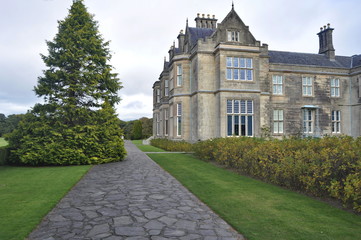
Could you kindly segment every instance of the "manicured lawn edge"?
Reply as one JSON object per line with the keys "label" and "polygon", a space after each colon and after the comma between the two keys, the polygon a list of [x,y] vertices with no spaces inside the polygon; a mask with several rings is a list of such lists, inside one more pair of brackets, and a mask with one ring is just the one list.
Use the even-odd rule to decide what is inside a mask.
{"label": "manicured lawn edge", "polygon": [[0,219],[6,219],[6,221],[2,221],[0,231],[0,239],[7,239],[12,240],[25,239],[30,233],[41,221],[46,214],[53,209],[56,205],[77,183],[93,166],[50,167],[40,167],[36,168],[26,167],[14,167],[4,166],[0,168]]}
{"label": "manicured lawn edge", "polygon": [[183,184],[187,188],[237,230],[250,240],[285,239],[289,240],[296,239],[357,239],[361,234],[361,217],[351,213],[333,207],[325,203],[291,191],[237,174],[197,159],[193,156],[185,154],[170,154],[165,155],[155,154],[148,154],[151,158]]}

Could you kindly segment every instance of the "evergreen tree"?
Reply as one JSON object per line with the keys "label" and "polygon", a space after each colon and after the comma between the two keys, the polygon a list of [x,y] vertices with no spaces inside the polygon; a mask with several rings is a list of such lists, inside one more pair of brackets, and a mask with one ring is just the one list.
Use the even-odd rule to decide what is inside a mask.
{"label": "evergreen tree", "polygon": [[132,139],[133,139],[137,140],[142,139],[142,122],[139,120],[137,120],[134,122],[132,134]]}
{"label": "evergreen tree", "polygon": [[117,92],[122,88],[116,73],[112,73],[113,67],[108,63],[111,57],[109,47],[109,42],[105,42],[98,30],[98,24],[88,12],[82,0],[74,0],[68,15],[65,19],[59,22],[58,32],[53,41],[47,41],[49,55],[41,55],[47,67],[42,76],[38,78],[38,84],[35,88],[36,96],[44,98],[44,104],[36,104],[31,111],[20,124],[16,131],[9,135],[8,139],[12,148],[11,161],[24,164],[41,165],[94,164],[122,160],[125,154],[122,132],[119,126],[119,119],[115,116],[114,105],[120,101]]}

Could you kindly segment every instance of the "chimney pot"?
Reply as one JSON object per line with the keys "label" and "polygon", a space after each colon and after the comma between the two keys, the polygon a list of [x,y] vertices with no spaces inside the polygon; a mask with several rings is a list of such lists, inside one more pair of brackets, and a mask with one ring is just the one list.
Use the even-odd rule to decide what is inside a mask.
{"label": "chimney pot", "polygon": [[213,19],[215,19],[215,15],[213,15]]}
{"label": "chimney pot", "polygon": [[328,28],[330,28],[330,23],[327,24]]}
{"label": "chimney pot", "polygon": [[200,13],[197,13],[197,17],[200,17]]}
{"label": "chimney pot", "polygon": [[207,14],[207,18],[210,18],[210,14]]}
{"label": "chimney pot", "polygon": [[322,32],[323,31],[323,27],[320,27],[320,31]]}
{"label": "chimney pot", "polygon": [[205,14],[202,14],[202,18],[205,18]]}

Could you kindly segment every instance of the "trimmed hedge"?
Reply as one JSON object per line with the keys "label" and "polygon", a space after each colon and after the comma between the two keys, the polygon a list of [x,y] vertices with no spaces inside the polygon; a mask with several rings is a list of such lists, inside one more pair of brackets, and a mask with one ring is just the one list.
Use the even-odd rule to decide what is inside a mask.
{"label": "trimmed hedge", "polygon": [[150,145],[166,150],[166,151],[181,152],[192,152],[192,144],[184,141],[174,141],[166,139],[162,139],[158,138],[159,139],[152,139],[150,143],[152,144]]}
{"label": "trimmed hedge", "polygon": [[320,139],[295,139],[273,140],[268,141],[254,138],[219,138],[200,142],[193,145],[193,149],[197,157],[206,160],[214,160],[221,164],[238,169],[244,173],[278,185],[283,186],[299,191],[309,193],[315,196],[329,196],[340,200],[346,205],[352,205],[355,211],[361,212],[361,138],[354,139],[351,137],[343,136],[341,137],[327,137]]}
{"label": "trimmed hedge", "polygon": [[5,165],[7,161],[7,158],[9,154],[9,151],[7,147],[5,145],[4,147],[0,147],[0,165]]}

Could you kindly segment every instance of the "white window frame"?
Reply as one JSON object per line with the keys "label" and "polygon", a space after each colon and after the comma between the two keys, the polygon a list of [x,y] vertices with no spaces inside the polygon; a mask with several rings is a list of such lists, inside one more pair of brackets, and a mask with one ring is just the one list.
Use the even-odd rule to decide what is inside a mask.
{"label": "white window frame", "polygon": [[164,96],[169,96],[169,80],[165,80],[164,83]]}
{"label": "white window frame", "polygon": [[279,75],[274,75],[272,76],[273,90],[273,94],[276,95],[283,95],[283,76]]}
{"label": "white window frame", "polygon": [[284,111],[280,109],[277,109],[273,110],[273,133],[278,134],[283,134],[284,132]]}
{"label": "white window frame", "polygon": [[313,109],[305,108],[303,112],[303,133],[306,134],[311,134],[315,133],[315,110]]}
{"label": "white window frame", "polygon": [[177,86],[182,86],[183,82],[183,69],[181,64],[177,64],[179,65],[176,65],[176,72]]}
{"label": "white window frame", "polygon": [[156,102],[159,103],[160,103],[160,90],[158,87],[156,90]]}
{"label": "white window frame", "polygon": [[240,42],[240,35],[239,31],[235,31],[229,30],[227,32],[227,41],[230,42]]}
{"label": "white window frame", "polygon": [[178,137],[182,136],[182,103],[177,103],[176,106],[176,123],[177,129],[176,127],[177,134],[176,134]]}
{"label": "white window frame", "polygon": [[331,97],[340,97],[340,79],[336,78],[332,78],[330,81],[330,93]]}
{"label": "white window frame", "polygon": [[228,80],[243,81],[253,81],[253,59],[251,58],[235,57],[226,57],[226,79]]}
{"label": "white window frame", "polygon": [[243,136],[254,137],[254,100],[238,100],[230,99],[226,101],[226,124],[227,122],[226,134],[228,137],[235,136]]}
{"label": "white window frame", "polygon": [[169,126],[169,120],[168,109],[164,109],[164,135],[167,136],[168,136]]}
{"label": "white window frame", "polygon": [[338,134],[341,133],[341,111],[339,110],[333,110],[331,113],[331,115],[332,133]]}
{"label": "white window frame", "polygon": [[160,134],[160,120],[159,113],[156,113],[156,135],[159,136]]}
{"label": "white window frame", "polygon": [[307,96],[308,97],[313,96],[313,86],[314,78],[312,77],[302,77],[302,94],[303,96]]}

